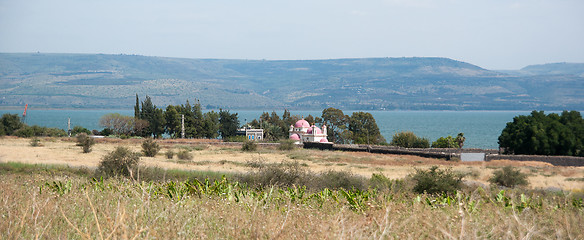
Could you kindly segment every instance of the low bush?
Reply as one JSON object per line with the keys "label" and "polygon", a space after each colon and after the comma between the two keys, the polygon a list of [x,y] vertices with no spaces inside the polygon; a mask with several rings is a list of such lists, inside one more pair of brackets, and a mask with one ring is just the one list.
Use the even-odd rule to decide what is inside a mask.
{"label": "low bush", "polygon": [[297,162],[290,163],[288,162],[283,162],[279,164],[264,164],[259,166],[257,170],[250,172],[239,177],[239,181],[255,187],[265,187],[274,186],[285,187],[307,185],[307,171]]}
{"label": "low bush", "polygon": [[426,193],[430,194],[443,193],[453,193],[457,190],[461,188],[462,184],[462,176],[459,174],[457,174],[450,169],[442,170],[438,169],[438,166],[433,166],[428,170],[416,169],[416,172],[412,175],[410,175],[410,179],[415,182],[413,189],[414,192],[419,193]]}
{"label": "low bush", "polygon": [[168,160],[169,159],[173,159],[173,158],[175,154],[173,150],[172,149],[168,149],[170,150],[167,150],[165,154]]}
{"label": "low bush", "polygon": [[527,174],[519,172],[521,171],[510,166],[506,166],[499,170],[494,171],[493,176],[489,180],[490,183],[495,184],[501,186],[512,188],[518,186],[524,186],[528,185]]}
{"label": "low bush", "polygon": [[40,143],[40,139],[39,139],[35,137],[36,138],[31,139],[30,144],[30,146],[35,147],[39,147],[43,145]]}
{"label": "low bush", "polygon": [[13,135],[15,131],[25,126],[21,121],[20,117],[16,114],[11,114],[5,113],[7,114],[3,114],[0,118],[0,135]]}
{"label": "low bush", "polygon": [[57,128],[53,128],[43,127],[36,125],[31,126],[23,125],[24,126],[14,132],[13,135],[20,137],[26,138],[38,136],[39,137],[62,137],[67,135],[66,131],[62,129]]}
{"label": "low bush", "polygon": [[296,145],[294,140],[286,139],[288,140],[283,140],[279,142],[279,144],[278,149],[282,151],[288,151],[292,150],[296,148]]}
{"label": "low bush", "polygon": [[159,152],[160,148],[159,144],[157,142],[150,138],[148,138],[142,142],[142,154],[143,152],[144,156],[151,157],[155,157],[158,152]]}
{"label": "low bush", "polygon": [[242,151],[256,151],[257,149],[257,143],[256,145],[255,141],[244,141],[242,145]]}
{"label": "low bush", "polygon": [[365,179],[350,172],[346,171],[337,171],[329,170],[316,175],[312,181],[308,181],[310,187],[317,189],[322,189],[326,188],[331,189],[341,189],[341,188],[349,190],[352,189],[358,189],[363,190],[367,189],[367,185]]}
{"label": "low bush", "polygon": [[181,160],[191,160],[193,159],[193,155],[190,153],[191,152],[185,149],[180,150],[177,154],[177,157]]}
{"label": "low bush", "polygon": [[105,136],[109,136],[114,134],[114,131],[112,129],[108,128],[104,128],[103,130],[99,132],[99,135]]}
{"label": "low bush", "polygon": [[135,174],[138,166],[139,160],[139,154],[131,151],[131,150],[125,147],[117,147],[115,150],[103,157],[96,171],[97,175],[102,176],[110,177],[117,176],[123,176],[128,177],[135,178]]}
{"label": "low bush", "polygon": [[416,136],[413,132],[405,131],[406,132],[401,132],[394,134],[394,135],[390,144],[390,145],[395,146],[407,148],[429,148],[430,146],[429,140],[425,138],[423,138]]}
{"label": "low bush", "polygon": [[86,134],[87,133],[81,133],[76,136],[77,146],[78,146],[82,147],[83,151],[83,153],[87,153],[91,152],[92,148],[91,150],[92,147],[95,143],[94,139]]}
{"label": "low bush", "polygon": [[438,138],[435,142],[432,143],[432,148],[462,148],[464,144],[465,138],[463,133],[459,133],[456,138],[455,138],[451,136],[443,137]]}
{"label": "low bush", "polygon": [[406,187],[404,181],[400,179],[398,180],[393,180],[388,178],[384,175],[379,173],[380,174],[373,173],[368,183],[370,188],[385,192],[398,192],[403,191]]}
{"label": "low bush", "polygon": [[458,144],[452,136],[447,136],[449,137],[441,137],[437,139],[437,140],[433,142],[431,147],[434,148],[458,148]]}
{"label": "low bush", "polygon": [[91,135],[92,133],[92,132],[85,128],[81,126],[74,126],[74,127],[71,132],[72,137],[73,136],[77,136],[75,135],[82,133],[86,133],[87,135]]}

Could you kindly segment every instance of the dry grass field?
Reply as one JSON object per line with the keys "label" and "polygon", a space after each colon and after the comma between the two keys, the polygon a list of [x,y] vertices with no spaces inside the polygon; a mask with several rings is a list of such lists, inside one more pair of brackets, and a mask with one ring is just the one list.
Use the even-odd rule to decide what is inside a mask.
{"label": "dry grass field", "polygon": [[[193,140],[181,142],[159,141],[163,149],[156,157],[141,157],[141,165],[169,171],[177,169],[231,173],[244,173],[253,171],[253,165],[288,162],[293,162],[307,170],[317,173],[333,169],[348,172],[368,178],[380,173],[391,179],[402,179],[417,169],[424,169],[435,165],[465,174],[465,181],[475,184],[452,195],[438,195],[416,194],[402,187],[360,190],[338,189],[308,190],[299,186],[258,188],[244,186],[226,179],[213,182],[197,181],[166,181],[144,182],[123,178],[93,179],[87,178],[103,157],[117,146],[124,146],[139,152],[142,140],[99,139],[92,152],[84,154],[72,139],[50,138],[40,140],[42,146],[32,147],[29,139],[6,137],[0,139],[0,165],[0,239],[405,239],[584,239],[584,168],[552,166],[544,163],[503,161],[464,163],[408,156],[321,151],[300,149],[284,151],[271,147],[260,147],[256,152],[242,152],[241,146],[214,144]],[[514,166],[530,176],[528,189],[501,189],[487,185],[487,180],[495,170],[508,165]],[[192,160],[167,159],[164,153],[169,150],[176,152],[187,148],[193,156]],[[399,184],[400,180],[386,180],[387,184]]]}
{"label": "dry grass field", "polygon": [[[249,163],[257,162],[266,163],[296,162],[313,172],[320,172],[328,170],[347,171],[366,177],[370,177],[372,173],[380,173],[391,179],[400,179],[414,172],[416,168],[423,169],[436,165],[451,168],[456,171],[466,174],[465,180],[487,185],[493,171],[504,166],[512,166],[517,167],[529,175],[529,188],[540,189],[554,189],[575,190],[584,188],[584,182],[571,180],[584,178],[584,167],[560,167],[541,162],[521,162],[504,160],[487,162],[451,162],[443,160],[403,155],[376,154],[357,152],[337,152],[301,149],[286,151],[277,150],[276,147],[260,147],[256,152],[243,152],[240,146],[212,144],[198,140],[186,140],[179,142],[160,140],[162,148],[157,157],[142,157],[139,163],[145,166],[173,169],[241,173],[250,171]],[[97,144],[93,146],[93,151],[89,153],[82,153],[81,148],[77,146],[73,138],[47,138],[41,139],[41,147],[30,147],[30,139],[5,137],[0,139],[0,162],[16,162],[36,164],[62,164],[70,166],[96,168],[104,155],[110,152],[117,146],[125,146],[137,152],[141,151],[141,139],[97,139]],[[172,159],[167,159],[164,153],[169,150],[176,152],[182,149],[188,149],[194,157],[189,161],[179,160],[176,156]]]}

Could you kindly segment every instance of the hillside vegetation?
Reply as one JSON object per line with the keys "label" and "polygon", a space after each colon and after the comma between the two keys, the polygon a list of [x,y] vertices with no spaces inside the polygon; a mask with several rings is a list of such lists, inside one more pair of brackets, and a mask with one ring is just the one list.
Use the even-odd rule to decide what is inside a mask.
{"label": "hillside vegetation", "polygon": [[584,104],[584,64],[550,64],[528,67],[519,71],[503,73],[488,70],[466,63],[445,58],[379,58],[281,61],[204,59],[187,59],[125,55],[81,54],[14,54],[2,53],[0,57],[0,105],[6,107],[28,104],[41,108],[123,108],[133,104],[135,94],[151,96],[156,105],[162,106],[179,104],[188,99],[198,99],[207,104],[203,108],[246,109],[285,108],[296,109],[322,109],[328,107],[369,110],[375,109],[444,110],[485,110],[580,109]]}

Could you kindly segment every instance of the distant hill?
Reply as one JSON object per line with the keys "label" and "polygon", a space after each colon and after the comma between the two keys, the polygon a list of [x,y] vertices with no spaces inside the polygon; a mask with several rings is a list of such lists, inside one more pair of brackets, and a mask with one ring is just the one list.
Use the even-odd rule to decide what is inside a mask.
{"label": "distant hill", "polygon": [[574,75],[584,77],[584,63],[550,63],[552,64],[532,65],[528,66],[520,70],[521,72],[528,73],[532,75]]}
{"label": "distant hill", "polygon": [[128,55],[80,54],[18,54],[0,53],[0,106],[4,107],[28,105],[40,108],[130,108],[134,105],[136,93],[143,97],[148,94],[158,106],[184,103],[188,98],[191,102],[197,99],[208,109],[317,109],[329,107],[364,110],[512,110],[556,110],[567,109],[582,110],[584,105],[584,64],[551,64],[532,66],[516,71],[521,73],[504,73],[487,70],[471,64],[445,58],[378,58],[280,61],[170,58]]}

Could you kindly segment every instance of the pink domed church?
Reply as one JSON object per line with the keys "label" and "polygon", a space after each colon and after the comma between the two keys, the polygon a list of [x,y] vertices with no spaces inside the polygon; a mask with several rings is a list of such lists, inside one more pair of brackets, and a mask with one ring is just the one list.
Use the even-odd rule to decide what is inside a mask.
{"label": "pink domed church", "polygon": [[290,126],[289,134],[289,138],[299,143],[306,142],[321,142],[325,143],[328,142],[327,137],[327,132],[326,125],[322,125],[322,130],[314,125],[310,126],[310,124],[306,120],[302,119]]}

